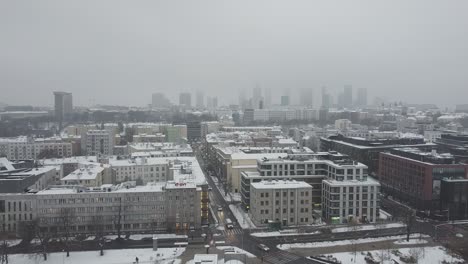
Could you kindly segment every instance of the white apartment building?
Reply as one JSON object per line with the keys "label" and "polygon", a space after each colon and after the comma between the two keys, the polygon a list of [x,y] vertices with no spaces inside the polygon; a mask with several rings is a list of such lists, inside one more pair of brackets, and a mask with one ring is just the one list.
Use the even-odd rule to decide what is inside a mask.
{"label": "white apartment building", "polygon": [[53,142],[41,141],[35,142],[32,138],[28,138],[23,136],[24,137],[10,138],[0,138],[0,155],[5,156],[10,160],[21,160],[36,159],[42,154],[46,152],[53,153],[59,157],[68,157],[72,156],[72,144],[67,142]]}
{"label": "white apartment building", "polygon": [[138,185],[144,185],[150,182],[165,182],[173,179],[169,169],[171,163],[168,160],[160,158],[147,158],[143,157],[143,158],[126,159],[122,160],[113,159],[109,160],[109,165],[111,166],[113,174],[115,175],[115,181],[117,182],[136,181]]}
{"label": "white apartment building", "polygon": [[340,131],[346,131],[350,129],[351,129],[352,122],[350,120],[346,119],[337,119],[339,120],[335,120],[335,129],[336,129]]}
{"label": "white apartment building", "polygon": [[263,181],[252,183],[251,188],[250,216],[254,224],[258,226],[266,225],[270,222],[279,222],[283,226],[292,226],[307,225],[313,223],[312,212],[312,186],[302,181],[273,180],[271,181]]}
{"label": "white apartment building", "polygon": [[157,230],[180,230],[199,229],[201,225],[201,188],[190,182],[169,182],[165,184],[160,183],[143,186],[133,186],[128,183],[117,185],[105,185],[100,188],[53,188],[34,193],[0,194],[0,217],[7,233],[15,234],[25,222],[36,219],[40,220],[40,225],[53,233],[64,231],[61,222],[63,218],[63,212],[69,212],[69,232],[77,234],[93,234],[96,227],[101,227],[105,234],[113,234],[117,233],[118,218],[120,218],[121,234],[146,232],[153,233]]}
{"label": "white apartment building", "polygon": [[107,130],[88,130],[82,134],[81,139],[81,144],[82,152],[87,155],[97,155],[95,156],[104,155],[113,155],[114,139],[114,132]]}
{"label": "white apartment building", "polygon": [[379,198],[380,184],[375,180],[367,175],[367,165],[362,168],[357,168],[354,161],[340,161],[340,166],[332,169],[329,173],[327,179],[323,180],[322,185],[322,214],[324,218],[333,223],[362,222],[376,222],[379,208]]}

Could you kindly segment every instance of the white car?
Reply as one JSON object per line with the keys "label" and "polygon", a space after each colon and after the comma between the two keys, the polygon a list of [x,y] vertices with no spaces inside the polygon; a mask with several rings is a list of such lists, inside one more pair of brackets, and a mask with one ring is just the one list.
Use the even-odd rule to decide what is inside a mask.
{"label": "white car", "polygon": [[258,244],[258,248],[262,250],[263,251],[268,252],[270,250],[269,246],[268,248],[265,244]]}
{"label": "white car", "polygon": [[218,206],[217,210],[219,211],[223,211],[223,207],[222,206]]}

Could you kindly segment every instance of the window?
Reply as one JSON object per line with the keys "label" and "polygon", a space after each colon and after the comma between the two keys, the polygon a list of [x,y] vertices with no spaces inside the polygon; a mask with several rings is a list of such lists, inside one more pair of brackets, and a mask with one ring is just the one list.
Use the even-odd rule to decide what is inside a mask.
{"label": "window", "polygon": [[262,199],[264,197],[264,193],[261,193],[260,196]]}

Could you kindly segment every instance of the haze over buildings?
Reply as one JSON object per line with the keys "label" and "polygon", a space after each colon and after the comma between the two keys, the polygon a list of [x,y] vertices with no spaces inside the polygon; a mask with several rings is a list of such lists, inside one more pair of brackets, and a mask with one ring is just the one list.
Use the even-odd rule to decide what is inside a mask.
{"label": "haze over buildings", "polygon": [[[202,90],[205,95],[218,96],[220,104],[235,103],[237,96],[231,92],[243,89],[250,90],[259,83],[267,102],[266,89],[271,89],[271,103],[280,103],[279,94],[287,88],[292,90],[295,98],[301,89],[313,88],[318,93],[324,84],[334,95],[346,84],[367,88],[369,99],[376,96],[416,103],[435,103],[446,107],[465,103],[468,96],[466,73],[468,69],[468,19],[464,11],[468,9],[467,1],[456,1],[451,4],[442,1],[405,1],[377,2],[373,1],[328,3],[270,1],[249,3],[249,9],[241,2],[221,3],[217,1],[195,2],[148,2],[137,5],[112,1],[93,1],[85,0],[73,4],[53,1],[5,1],[0,4],[0,58],[0,84],[3,98],[9,98],[8,104],[52,105],[50,94],[57,90],[65,90],[74,94],[74,105],[117,104],[144,106],[151,103],[150,94],[164,91],[171,102],[178,103],[178,93],[190,90],[194,99],[196,90]],[[318,95],[314,104],[320,104]]]}

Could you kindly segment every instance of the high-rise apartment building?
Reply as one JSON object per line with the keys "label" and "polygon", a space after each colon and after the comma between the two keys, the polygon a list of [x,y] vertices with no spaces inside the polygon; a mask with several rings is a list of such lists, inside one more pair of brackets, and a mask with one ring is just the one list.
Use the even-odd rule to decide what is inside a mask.
{"label": "high-rise apartment building", "polygon": [[284,95],[282,96],[281,97],[281,106],[289,106],[290,102],[290,100],[288,99],[290,99],[288,95]]}

